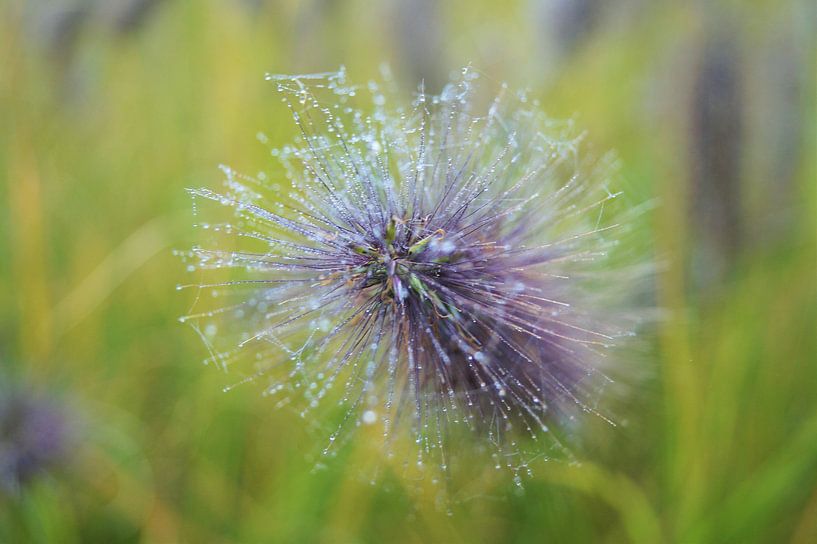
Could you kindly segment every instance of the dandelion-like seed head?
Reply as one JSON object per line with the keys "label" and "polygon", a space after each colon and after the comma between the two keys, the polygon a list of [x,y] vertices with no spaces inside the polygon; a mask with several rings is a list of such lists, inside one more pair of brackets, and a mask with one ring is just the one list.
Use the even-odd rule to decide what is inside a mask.
{"label": "dandelion-like seed head", "polygon": [[[226,207],[234,215],[223,223],[198,223],[212,235],[207,246],[184,253],[191,269],[215,275],[213,280],[189,285],[198,290],[196,309],[181,319],[193,325],[210,349],[209,362],[246,372],[245,382],[269,375],[267,392],[305,417],[329,398],[344,407],[344,416],[328,435],[328,454],[345,428],[363,425],[381,425],[387,450],[401,427],[411,429],[420,461],[436,453],[445,469],[447,437],[463,428],[493,444],[499,465],[519,466],[514,450],[522,439],[555,446],[554,423],[571,425],[580,412],[604,416],[594,407],[600,388],[609,382],[602,365],[609,348],[632,330],[632,319],[617,310],[628,297],[630,277],[620,271],[610,253],[622,238],[614,210],[618,194],[608,189],[611,161],[584,162],[577,153],[579,139],[571,124],[550,121],[525,94],[513,94],[504,88],[480,109],[475,72],[467,68],[437,96],[419,92],[409,106],[401,107],[388,77],[361,87],[348,84],[345,72],[297,76],[268,76],[293,115],[300,136],[293,143],[270,150],[284,167],[273,175],[243,176],[226,167],[226,190],[192,189],[197,217],[207,202]],[[361,110],[354,103],[366,94],[372,103]]]}

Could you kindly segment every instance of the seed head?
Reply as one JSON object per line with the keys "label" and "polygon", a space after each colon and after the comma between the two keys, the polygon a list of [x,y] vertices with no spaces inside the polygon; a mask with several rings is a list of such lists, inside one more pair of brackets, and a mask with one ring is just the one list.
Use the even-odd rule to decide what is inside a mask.
{"label": "seed head", "polygon": [[70,431],[67,419],[59,406],[29,390],[14,388],[6,384],[0,388],[0,492],[15,493],[24,485],[35,477],[60,464],[67,456]]}
{"label": "seed head", "polygon": [[[421,457],[443,450],[454,429],[468,429],[503,451],[525,436],[553,443],[552,423],[570,423],[578,413],[593,412],[599,388],[608,382],[600,366],[607,349],[630,330],[631,320],[615,313],[615,302],[630,293],[623,274],[613,270],[610,252],[620,239],[612,203],[618,195],[607,189],[610,161],[580,162],[573,125],[549,120],[525,94],[512,95],[505,88],[481,109],[474,71],[466,69],[437,96],[428,96],[421,90],[407,107],[389,105],[395,93],[372,81],[365,88],[347,84],[345,73],[270,77],[292,114],[300,134],[294,143],[271,150],[285,174],[244,176],[224,167],[226,191],[190,190],[198,216],[206,202],[225,206],[234,216],[227,222],[198,224],[212,234],[209,246],[186,253],[191,269],[219,275],[218,280],[186,286],[199,288],[198,303],[216,298],[218,303],[181,319],[192,324],[211,350],[209,361],[227,367],[252,368],[245,381],[268,375],[272,379],[267,391],[283,405],[301,397],[297,410],[304,417],[328,398],[345,406],[345,418],[329,435],[329,453],[344,427],[380,425],[387,445],[402,427],[411,428]],[[364,110],[352,106],[358,95],[371,95],[371,105]]]}

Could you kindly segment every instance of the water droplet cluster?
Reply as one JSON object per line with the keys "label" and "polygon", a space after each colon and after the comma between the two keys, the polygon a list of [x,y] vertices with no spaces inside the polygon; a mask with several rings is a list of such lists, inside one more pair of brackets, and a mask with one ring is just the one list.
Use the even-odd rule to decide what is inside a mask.
{"label": "water droplet cluster", "polygon": [[[603,416],[594,408],[598,392],[609,380],[601,369],[606,352],[631,330],[608,306],[609,292],[627,292],[620,275],[605,275],[620,227],[610,209],[618,195],[607,188],[609,164],[603,160],[588,166],[578,155],[579,139],[570,123],[550,121],[532,98],[503,89],[481,107],[477,73],[467,68],[435,97],[420,91],[403,104],[389,76],[360,87],[349,83],[344,69],[331,73],[287,76],[267,75],[294,119],[298,135],[290,144],[269,149],[282,168],[248,177],[224,166],[225,190],[191,189],[196,214],[201,217],[205,203],[228,212],[228,221],[198,223],[209,243],[181,254],[190,270],[209,280],[179,287],[197,289],[195,310],[180,319],[194,326],[210,352],[207,362],[245,374],[241,383],[265,378],[269,396],[307,418],[329,400],[346,414],[329,430],[324,453],[331,456],[346,429],[379,429],[387,453],[393,451],[394,438],[405,429],[416,444],[416,466],[423,467],[432,457],[444,472],[448,468],[447,437],[460,430],[486,441],[498,468],[525,469],[520,443],[558,445],[551,428],[571,424],[582,412]],[[269,146],[269,137],[259,133],[258,140]]]}

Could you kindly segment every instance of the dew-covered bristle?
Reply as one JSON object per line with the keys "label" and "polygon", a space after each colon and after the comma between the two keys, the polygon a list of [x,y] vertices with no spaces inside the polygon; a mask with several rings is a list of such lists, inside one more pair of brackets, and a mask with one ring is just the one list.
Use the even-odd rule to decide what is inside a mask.
{"label": "dew-covered bristle", "polygon": [[[521,443],[540,444],[526,451],[551,452],[562,448],[551,427],[569,425],[582,413],[607,418],[595,405],[600,391],[609,380],[603,371],[608,350],[631,332],[632,321],[616,314],[613,301],[626,298],[629,287],[609,266],[623,227],[611,211],[619,194],[607,188],[610,161],[584,162],[578,156],[579,137],[569,122],[554,122],[539,112],[539,103],[504,88],[481,108],[475,72],[467,68],[437,96],[426,95],[421,89],[404,108],[389,78],[359,86],[349,84],[344,70],[334,73],[268,77],[291,112],[299,134],[291,144],[270,149],[282,168],[248,177],[224,166],[225,190],[191,189],[198,227],[207,233],[207,244],[183,253],[189,269],[203,279],[180,287],[196,289],[194,309],[181,320],[192,325],[209,349],[207,362],[246,376],[239,383],[262,379],[277,406],[290,406],[307,419],[324,403],[343,407],[343,417],[329,430],[324,454],[333,454],[339,438],[356,426],[377,426],[388,454],[402,432],[416,441],[416,462],[421,465],[432,459],[445,471],[449,464],[448,437],[461,431],[489,443],[498,467],[523,467]],[[220,214],[203,207],[213,204],[230,211],[231,218],[219,223],[204,222]]]}

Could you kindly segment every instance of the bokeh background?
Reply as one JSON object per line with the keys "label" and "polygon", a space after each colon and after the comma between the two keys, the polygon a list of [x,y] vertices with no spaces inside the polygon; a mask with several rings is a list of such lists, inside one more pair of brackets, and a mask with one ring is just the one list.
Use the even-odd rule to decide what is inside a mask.
{"label": "bokeh background", "polygon": [[[455,0],[268,0],[64,0],[20,2],[0,1],[0,408],[0,542],[349,542],[718,542],[817,542],[817,124],[815,83],[817,10],[811,1],[675,2],[664,0]],[[264,73],[316,72],[346,66],[353,81],[375,77],[385,61],[408,94],[423,79],[429,91],[439,90],[451,71],[469,62],[489,80],[529,89],[553,118],[571,117],[588,132],[591,151],[618,150],[629,195],[637,202],[656,199],[658,205],[643,217],[638,233],[655,251],[659,265],[654,293],[660,317],[644,333],[638,363],[643,371],[614,429],[593,427],[579,465],[547,462],[519,489],[508,476],[477,464],[467,481],[452,482],[452,500],[440,502],[437,492],[388,472],[373,486],[350,467],[368,455],[364,440],[317,472],[309,458],[320,440],[287,411],[276,411],[253,385],[222,393],[234,379],[201,363],[205,350],[193,333],[177,322],[191,301],[173,287],[189,279],[172,249],[186,249],[197,239],[185,186],[219,186],[221,162],[250,173],[271,167],[268,149],[255,140],[259,130],[281,143],[296,133]]]}

